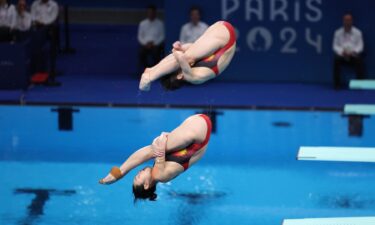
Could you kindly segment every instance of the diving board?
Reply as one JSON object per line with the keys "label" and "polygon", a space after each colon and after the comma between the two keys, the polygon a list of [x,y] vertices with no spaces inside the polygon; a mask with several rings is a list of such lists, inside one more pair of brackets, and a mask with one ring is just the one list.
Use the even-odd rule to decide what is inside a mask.
{"label": "diving board", "polygon": [[375,105],[365,104],[346,104],[344,107],[344,112],[345,114],[358,115],[371,115],[375,114]]}
{"label": "diving board", "polygon": [[374,225],[375,223],[375,217],[342,217],[338,218],[324,218],[294,219],[284,219],[282,225]]}
{"label": "diving board", "polygon": [[349,85],[350,89],[358,89],[371,90],[375,90],[375,80],[350,80],[350,84]]}
{"label": "diving board", "polygon": [[297,160],[326,161],[337,161],[358,162],[375,162],[375,148],[353,147],[316,147],[300,146],[297,156]]}

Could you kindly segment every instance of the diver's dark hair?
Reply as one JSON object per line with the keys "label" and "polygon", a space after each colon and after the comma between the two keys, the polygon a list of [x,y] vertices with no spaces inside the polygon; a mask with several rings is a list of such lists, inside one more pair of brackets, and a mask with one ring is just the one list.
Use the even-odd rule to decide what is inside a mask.
{"label": "diver's dark hair", "polygon": [[156,185],[153,186],[146,190],[143,185],[141,185],[137,186],[133,185],[133,192],[134,198],[134,202],[135,204],[138,199],[146,200],[147,199],[151,201],[156,201],[157,195],[155,192],[156,190]]}
{"label": "diver's dark hair", "polygon": [[160,78],[160,81],[162,85],[165,90],[169,90],[172,91],[178,89],[187,84],[187,82],[186,81],[182,79],[178,79],[177,76],[180,72],[181,74],[181,70],[178,70]]}

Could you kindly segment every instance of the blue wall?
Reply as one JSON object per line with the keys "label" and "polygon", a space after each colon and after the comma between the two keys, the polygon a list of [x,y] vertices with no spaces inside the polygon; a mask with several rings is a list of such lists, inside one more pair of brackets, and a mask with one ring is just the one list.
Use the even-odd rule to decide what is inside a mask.
{"label": "blue wall", "polygon": [[[211,24],[218,20],[228,20],[238,29],[238,51],[230,66],[220,79],[231,80],[270,81],[295,81],[328,83],[332,81],[332,63],[333,59],[332,44],[333,33],[341,24],[343,14],[350,10],[355,18],[355,25],[361,29],[364,35],[365,43],[367,72],[375,77],[375,65],[370,63],[375,60],[375,21],[375,0],[363,0],[359,1],[351,0],[221,0],[217,1],[201,0],[192,0],[182,1],[166,0],[165,4],[167,35],[167,46],[178,38],[181,25],[187,21],[189,8],[194,4],[202,8],[204,21]],[[274,10],[273,17],[271,11],[285,6],[285,10],[278,13]],[[262,9],[257,11],[262,4]],[[264,35],[263,39],[259,33]]]}
{"label": "blue wall", "polygon": [[114,75],[123,78],[132,76],[138,78],[138,44],[136,35],[138,27],[136,26],[110,25],[82,25],[76,24],[71,26],[71,42],[73,47],[77,50],[75,54],[64,56],[58,58],[58,69],[65,75],[86,75],[91,77],[109,77]]}

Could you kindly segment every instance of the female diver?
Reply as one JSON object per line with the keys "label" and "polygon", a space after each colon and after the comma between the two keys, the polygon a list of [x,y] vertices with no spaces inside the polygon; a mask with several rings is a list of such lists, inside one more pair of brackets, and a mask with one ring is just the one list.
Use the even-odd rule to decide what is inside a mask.
{"label": "female diver", "polygon": [[139,89],[143,91],[149,91],[153,81],[160,79],[164,88],[168,90],[174,90],[179,88],[186,83],[196,84],[200,84],[215,77],[225,70],[231,61],[234,55],[236,47],[236,36],[235,31],[232,25],[225,21],[219,21],[209,27],[201,37],[193,43],[182,44],[176,41],[173,45],[173,53],[167,56],[152,68],[146,68],[140,80]]}
{"label": "female diver", "polygon": [[142,148],[130,155],[126,161],[119,167],[113,167],[108,175],[98,182],[102,184],[110,184],[115,182],[122,178],[131,170],[149,160],[155,158],[153,167],[146,167],[139,171],[133,180],[133,192],[135,200],[140,199],[144,199],[155,200],[157,196],[155,192],[157,182],[167,182],[173,179],[185,171],[200,159],[201,159],[207,148],[212,126],[209,117],[203,114],[197,114],[189,117],[179,126],[170,133],[162,133],[159,137],[155,138],[152,144]]}

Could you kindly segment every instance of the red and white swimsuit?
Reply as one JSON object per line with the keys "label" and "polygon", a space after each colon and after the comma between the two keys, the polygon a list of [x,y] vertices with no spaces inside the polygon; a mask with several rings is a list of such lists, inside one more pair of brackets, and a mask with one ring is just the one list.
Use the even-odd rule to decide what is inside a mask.
{"label": "red and white swimsuit", "polygon": [[226,27],[229,32],[230,36],[228,43],[223,47],[219,49],[211,55],[202,59],[195,63],[193,67],[207,67],[213,70],[213,71],[217,76],[219,73],[218,62],[221,56],[230,48],[236,43],[236,36],[234,27],[228,22],[224,21],[221,21],[224,26]]}
{"label": "red and white swimsuit", "polygon": [[198,151],[208,144],[208,140],[209,141],[212,128],[212,124],[210,118],[206,115],[202,114],[198,115],[200,116],[206,121],[207,127],[207,131],[205,140],[201,143],[194,143],[190,145],[184,149],[180,150],[177,151],[166,155],[166,161],[170,161],[178,163],[183,166],[184,170],[187,170],[189,166],[189,162],[191,157]]}

